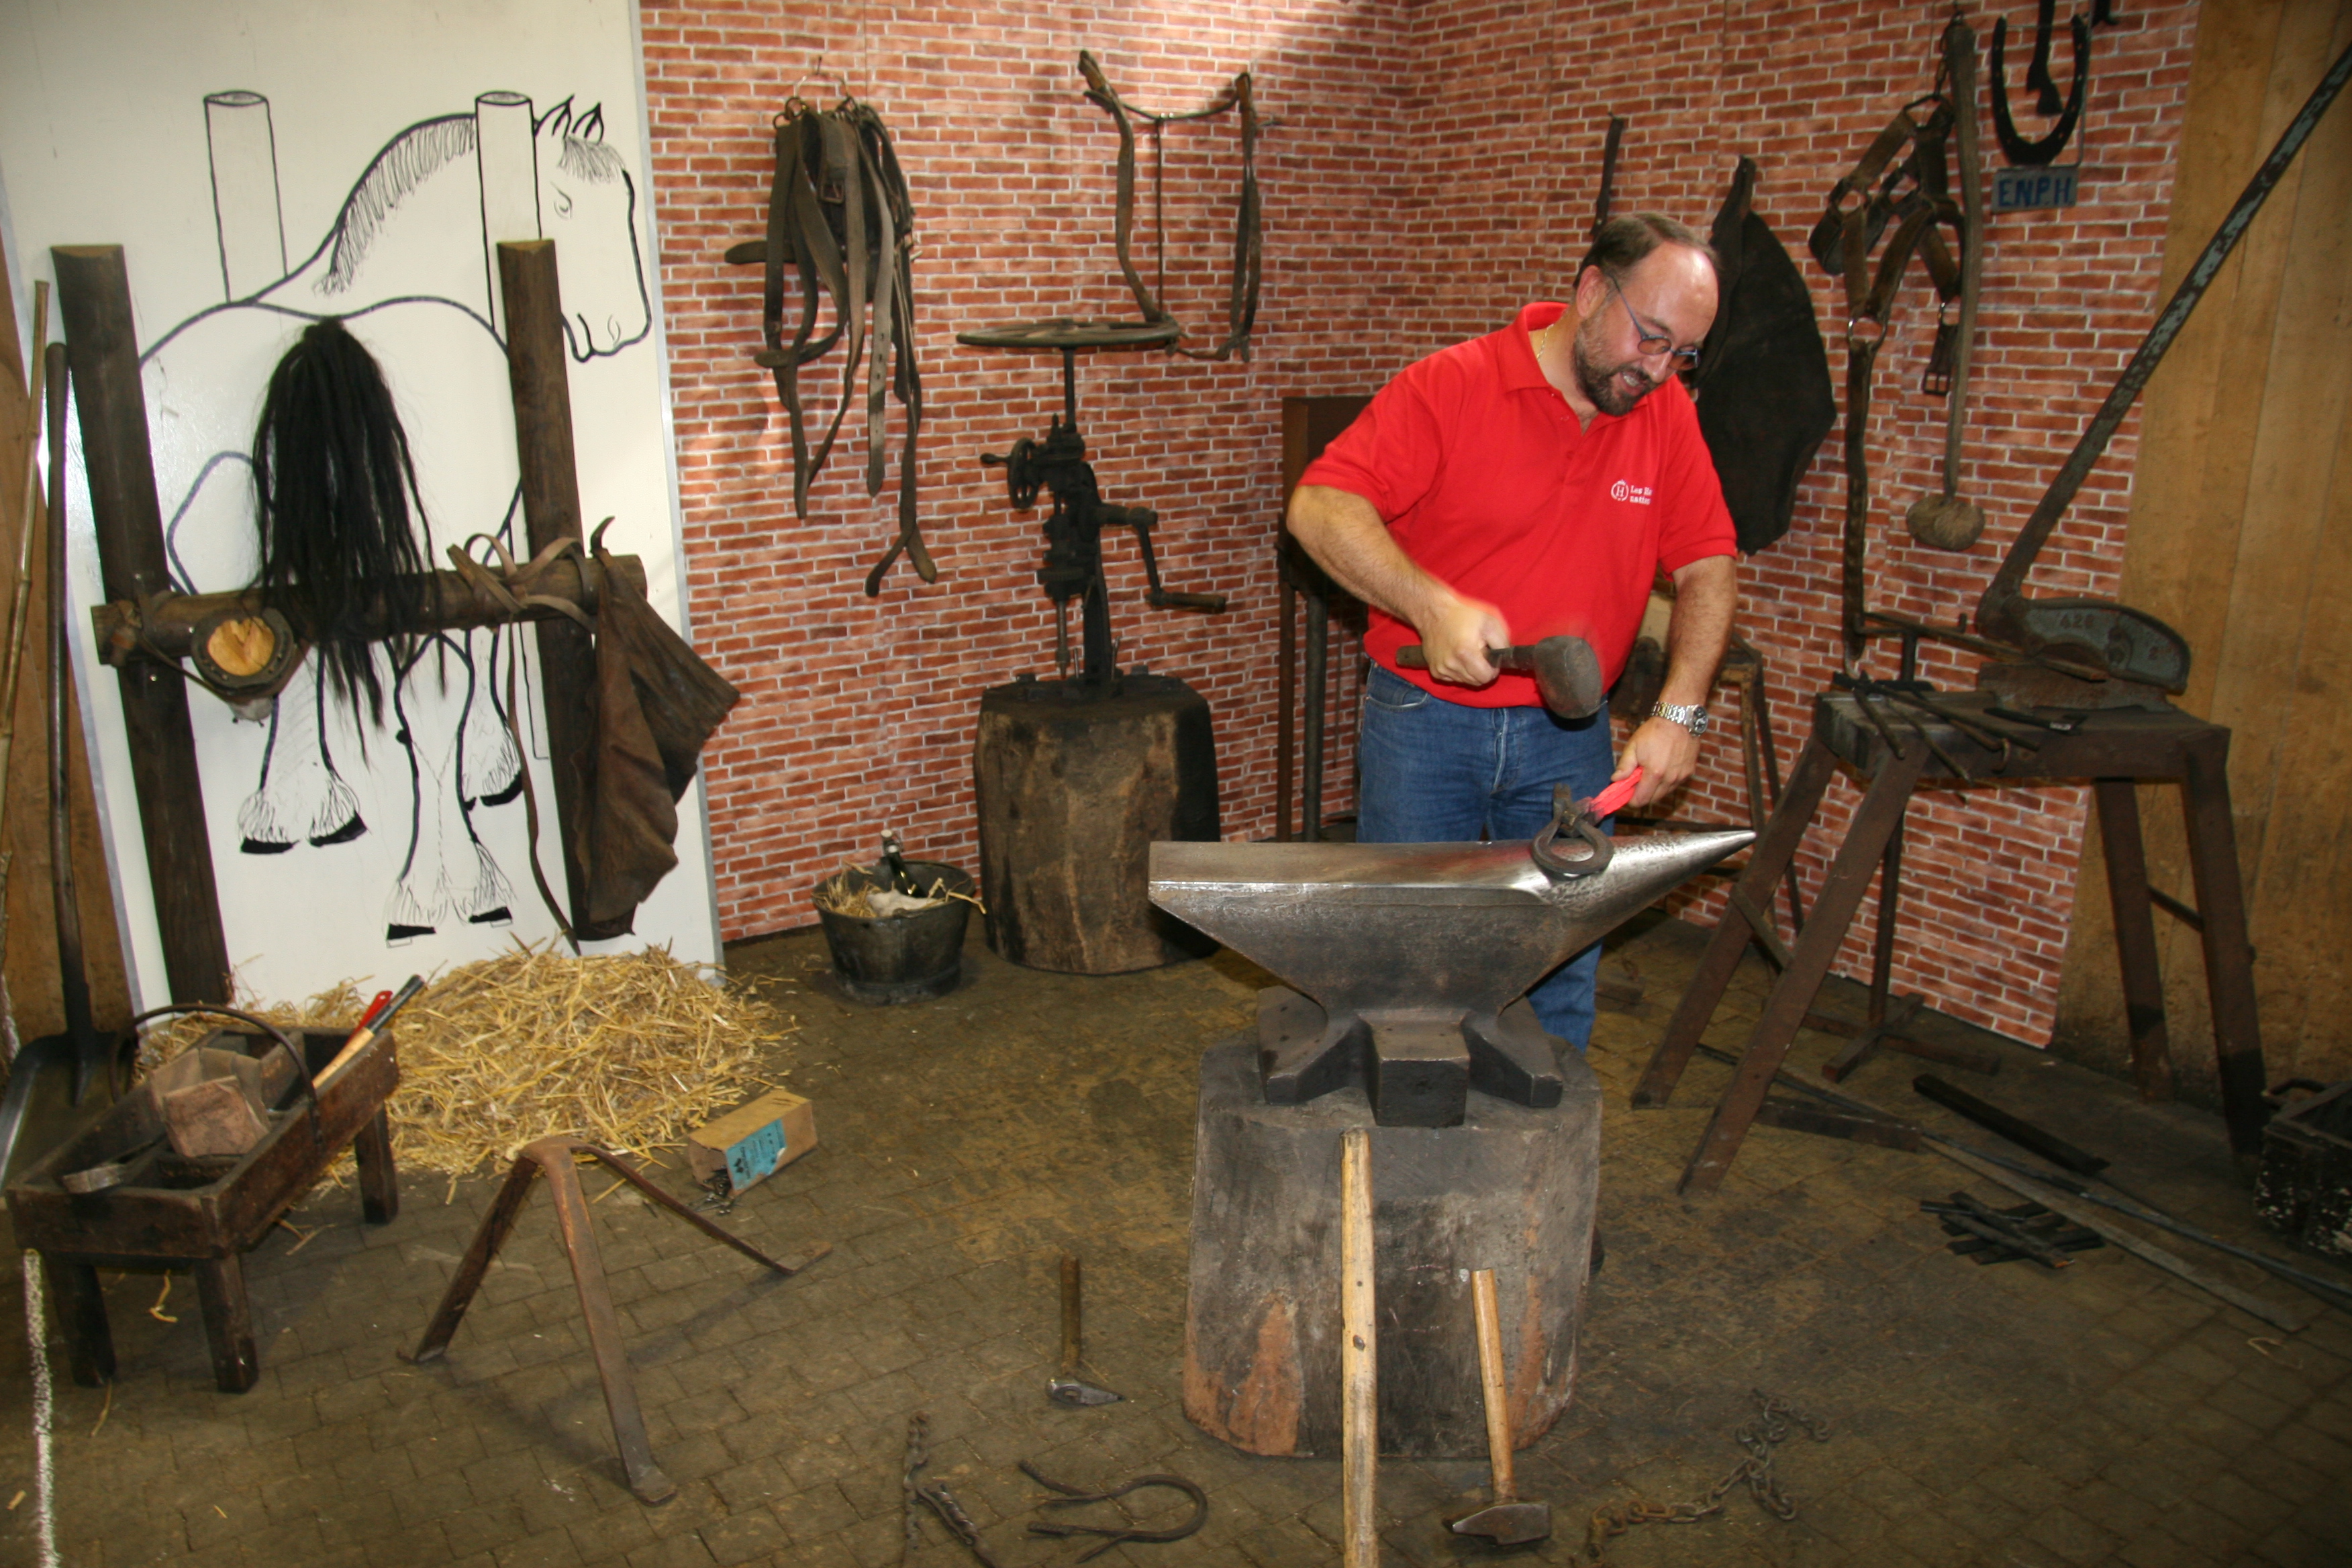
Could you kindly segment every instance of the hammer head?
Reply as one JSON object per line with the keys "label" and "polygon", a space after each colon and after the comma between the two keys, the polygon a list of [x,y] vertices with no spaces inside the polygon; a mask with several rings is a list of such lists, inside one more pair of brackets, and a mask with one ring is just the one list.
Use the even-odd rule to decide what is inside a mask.
{"label": "hammer head", "polygon": [[1562,719],[1580,720],[1597,712],[1606,697],[1601,663],[1590,643],[1580,637],[1562,635],[1545,637],[1528,647],[1528,663],[1545,707]]}
{"label": "hammer head", "polygon": [[1486,1538],[1498,1546],[1517,1546],[1542,1541],[1551,1534],[1550,1505],[1542,1501],[1516,1500],[1495,1502],[1475,1511],[1448,1521],[1448,1528],[1455,1534]]}

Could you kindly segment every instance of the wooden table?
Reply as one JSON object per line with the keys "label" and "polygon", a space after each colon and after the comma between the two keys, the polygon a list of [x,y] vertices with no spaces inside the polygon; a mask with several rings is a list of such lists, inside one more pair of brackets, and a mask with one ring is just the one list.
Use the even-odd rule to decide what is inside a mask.
{"label": "wooden table", "polygon": [[[113,1380],[115,1361],[97,1268],[189,1268],[194,1274],[217,1384],[225,1392],[243,1392],[258,1378],[257,1351],[240,1258],[321,1175],[344,1147],[354,1148],[365,1221],[381,1225],[397,1216],[398,1196],[384,1105],[400,1079],[392,1034],[369,1041],[314,1101],[279,1047],[260,1033],[221,1031],[202,1043],[276,1062],[271,1130],[243,1156],[209,1162],[180,1160],[165,1143],[134,1155],[122,1183],[95,1193],[69,1193],[59,1178],[128,1155],[163,1132],[152,1098],[135,1090],[86,1131],[57,1150],[9,1185],[5,1195],[18,1245],[38,1249],[66,1336],[72,1376],[85,1387]],[[292,1030],[312,1074],[325,1067],[348,1037],[345,1030]]]}
{"label": "wooden table", "polygon": [[[1636,1109],[1665,1106],[1749,942],[1785,959],[1736,1071],[1681,1179],[1678,1191],[1712,1191],[1722,1182],[1882,860],[1890,873],[1882,900],[1874,1021],[1885,1007],[1884,969],[1892,947],[1901,822],[1915,788],[2091,780],[2100,816],[2137,1082],[2147,1098],[2168,1098],[2171,1069],[2152,910],[2162,906],[2200,930],[2225,1113],[2233,1152],[2243,1161],[2258,1156],[2265,1116],[2263,1064],[2227,777],[2230,731],[2174,710],[2112,710],[2085,715],[2074,733],[2038,732],[2039,750],[2012,744],[2006,758],[1950,721],[1877,699],[1871,705],[1895,742],[1892,747],[1853,695],[1832,691],[1815,698],[1812,732],[1707,950],[1632,1100]],[[1866,791],[1803,930],[1783,952],[1769,921],[1773,884],[1794,857],[1835,768],[1844,765],[1867,780]],[[2134,785],[2166,780],[2181,784],[2197,908],[2189,910],[2148,888]],[[1933,699],[1979,727],[2018,730],[1985,721],[1990,694],[1948,691]]]}

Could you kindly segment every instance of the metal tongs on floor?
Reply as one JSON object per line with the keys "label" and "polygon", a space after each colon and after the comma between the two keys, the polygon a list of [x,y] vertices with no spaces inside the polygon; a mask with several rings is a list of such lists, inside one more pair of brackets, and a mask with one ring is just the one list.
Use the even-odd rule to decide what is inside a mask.
{"label": "metal tongs on floor", "polygon": [[[1555,785],[1553,819],[1532,841],[1529,853],[1537,865],[1553,878],[1590,878],[1604,872],[1613,857],[1614,842],[1599,825],[1629,802],[1643,774],[1638,766],[1624,778],[1614,781],[1589,801],[1577,801],[1569,784]],[[1589,847],[1587,853],[1573,857],[1563,855],[1554,847],[1565,836],[1581,839]]]}

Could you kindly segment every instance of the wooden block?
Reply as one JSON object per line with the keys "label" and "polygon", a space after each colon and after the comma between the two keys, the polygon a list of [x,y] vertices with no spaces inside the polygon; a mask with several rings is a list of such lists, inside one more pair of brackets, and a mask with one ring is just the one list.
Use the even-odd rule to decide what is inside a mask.
{"label": "wooden block", "polygon": [[1492,1268],[1498,1277],[1515,1443],[1530,1444],[1564,1413],[1571,1397],[1597,1189],[1601,1108],[1599,1084],[1580,1054],[1561,1051],[1564,1092],[1558,1107],[1532,1110],[1473,1090],[1460,1127],[1377,1127],[1362,1090],[1344,1087],[1299,1106],[1265,1104],[1251,1043],[1214,1047],[1203,1059],[1198,1122],[1183,1391],[1186,1414],[1202,1430],[1251,1454],[1337,1458],[1342,1450],[1339,1170],[1343,1131],[1368,1127],[1373,1163],[1380,1447],[1385,1453],[1419,1458],[1484,1458],[1486,1441],[1470,1275]]}
{"label": "wooden block", "polygon": [[1113,973],[1146,969],[1213,951],[1214,944],[1150,904],[1147,857],[1153,840],[1214,841],[1221,837],[1213,738],[1206,701],[1181,680],[1155,675],[1129,675],[1118,696],[1082,699],[1059,681],[1023,681],[990,689],[982,693],[975,749],[975,783],[987,939],[993,951],[1024,966],[1061,973]]}
{"label": "wooden block", "polygon": [[268,1131],[268,1123],[246,1086],[235,1077],[210,1078],[163,1095],[162,1106],[167,1133],[174,1151],[184,1157],[244,1153],[255,1147]]}

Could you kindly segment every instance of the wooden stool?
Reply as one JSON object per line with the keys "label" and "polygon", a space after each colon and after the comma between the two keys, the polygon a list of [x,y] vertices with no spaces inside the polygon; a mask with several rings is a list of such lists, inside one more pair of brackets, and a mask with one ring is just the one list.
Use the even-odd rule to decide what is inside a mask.
{"label": "wooden stool", "polygon": [[[1768,663],[1761,652],[1734,631],[1716,678],[1717,686],[1735,688],[1738,697],[1738,733],[1748,825],[1760,836],[1781,796],[1781,774],[1767,688]],[[1654,593],[1651,610],[1631,661],[1611,695],[1612,715],[1636,727],[1657,699],[1665,673],[1664,643],[1672,598]],[[1677,819],[1622,811],[1617,818],[1621,827],[1685,829],[1704,826]],[[1803,895],[1793,863],[1783,875],[1792,930],[1801,931],[1804,921]]]}
{"label": "wooden stool", "polygon": [[[315,1098],[289,1078],[268,1133],[246,1155],[210,1162],[180,1160],[158,1143],[162,1124],[147,1096],[129,1095],[89,1130],[54,1152],[8,1187],[6,1196],[17,1244],[39,1250],[66,1340],[72,1377],[84,1387],[113,1381],[116,1363],[97,1268],[186,1268],[194,1271],[217,1385],[223,1392],[244,1392],[258,1379],[258,1357],[241,1258],[317,1181],[344,1147],[354,1148],[364,1220],[386,1225],[398,1214],[398,1195],[384,1105],[399,1079],[393,1036],[388,1032],[369,1041]],[[122,1181],[102,1190],[75,1194],[59,1179],[131,1151]],[[343,1047],[348,1029],[295,1031],[311,1073],[323,1068]],[[202,1043],[268,1058],[274,1047],[259,1035],[222,1031]]]}
{"label": "wooden stool", "polygon": [[[2232,1150],[2242,1162],[2258,1156],[2264,1117],[2264,1072],[2226,773],[2230,731],[2175,710],[2113,710],[2087,714],[2074,733],[2040,732],[2038,749],[1990,750],[1951,723],[1912,710],[1889,721],[1899,754],[1849,694],[1825,693],[1815,699],[1813,731],[1710,944],[1632,1100],[1636,1109],[1665,1106],[1749,942],[1781,956],[1780,973],[1748,1039],[1737,1072],[1682,1176],[1678,1191],[1714,1191],[1729,1167],[1882,860],[1885,864],[1871,1024],[1886,1025],[1885,988],[1897,902],[1900,824],[1916,787],[2091,779],[2100,813],[2137,1076],[2144,1097],[2168,1098],[2171,1070],[2152,916],[2157,906],[2193,920],[2201,933],[2221,1084]],[[1864,775],[1870,783],[1803,931],[1784,951],[1768,916],[1773,885],[1792,859],[1837,764]],[[2181,782],[2198,908],[2187,911],[2148,889],[2134,786],[2137,780]],[[1936,700],[1953,711],[1979,715],[1996,700],[1987,693],[1939,693]]]}

